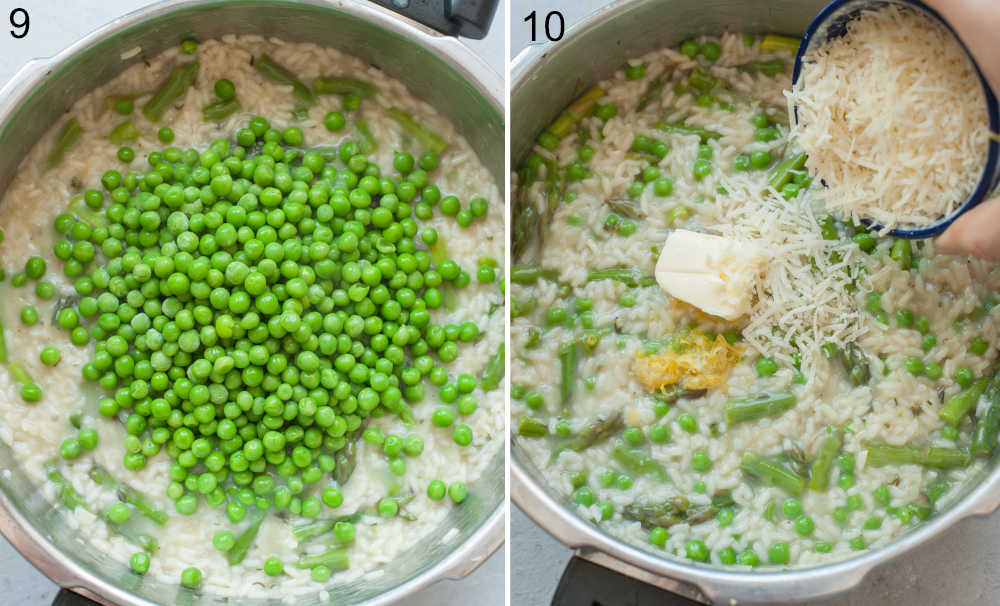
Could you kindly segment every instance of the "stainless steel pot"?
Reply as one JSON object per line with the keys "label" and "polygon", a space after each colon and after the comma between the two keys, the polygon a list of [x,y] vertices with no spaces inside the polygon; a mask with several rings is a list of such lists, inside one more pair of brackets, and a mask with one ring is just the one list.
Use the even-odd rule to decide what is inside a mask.
{"label": "stainless steel pot", "polygon": [[[52,58],[32,61],[16,74],[0,93],[0,193],[7,189],[19,161],[68,108],[67,99],[77,99],[135,63],[154,56],[188,37],[205,40],[233,33],[251,33],[336,47],[376,65],[408,86],[414,94],[433,105],[463,133],[501,187],[506,182],[504,170],[503,80],[461,43],[364,0],[183,0],[160,3],[125,16],[94,32]],[[165,583],[131,574],[126,565],[84,545],[66,524],[61,513],[43,498],[19,468],[7,444],[0,444],[0,469],[11,471],[0,476],[0,532],[29,560],[56,583],[105,604],[150,604],[159,603],[210,604],[232,603],[219,596],[181,590],[176,583]],[[433,536],[442,536],[451,528],[458,528],[458,535],[446,543],[436,540],[422,541],[385,567],[387,573],[374,580],[357,581],[332,590],[328,603],[391,604],[440,579],[465,577],[503,543],[505,523],[504,452],[500,451],[480,479],[468,487],[478,498],[452,511]],[[316,594],[297,600],[305,606],[322,602]],[[139,46],[140,54],[122,61],[123,53]],[[240,603],[265,604],[262,599]]]}
{"label": "stainless steel pot", "polygon": [[[511,113],[518,118],[511,126],[511,164],[516,167],[527,156],[537,135],[588,85],[607,77],[627,60],[665,46],[678,44],[692,35],[730,31],[802,33],[827,0],[624,0],[597,12],[570,29],[560,43],[527,49],[516,57],[512,66]],[[667,559],[625,543],[605,533],[564,506],[560,497],[552,493],[536,468],[514,440],[511,449],[511,498],[527,515],[562,543],[577,550],[579,556],[650,584],[707,603],[797,603],[850,591],[873,569],[922,544],[968,516],[985,516],[1000,508],[1000,476],[996,456],[981,475],[962,487],[952,505],[881,549],[828,565],[777,572],[733,572],[719,567]]]}

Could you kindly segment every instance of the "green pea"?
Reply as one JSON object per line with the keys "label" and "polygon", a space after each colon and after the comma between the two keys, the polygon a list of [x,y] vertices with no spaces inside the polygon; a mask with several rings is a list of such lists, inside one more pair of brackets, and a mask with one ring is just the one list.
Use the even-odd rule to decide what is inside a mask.
{"label": "green pea", "polygon": [[663,548],[669,538],[669,532],[666,528],[660,527],[655,527],[650,531],[649,538],[650,543],[659,547]]}
{"label": "green pea", "polygon": [[778,368],[777,362],[770,358],[766,357],[761,357],[756,360],[754,366],[759,377],[768,377],[772,376],[777,372]]}
{"label": "green pea", "polygon": [[138,574],[143,575],[148,571],[150,563],[149,555],[145,552],[136,552],[130,557],[129,564],[131,570]]}
{"label": "green pea", "polygon": [[769,559],[772,564],[781,565],[787,564],[790,559],[790,550],[788,544],[781,541],[779,541],[772,544],[768,551],[768,555]]}
{"label": "green pea", "polygon": [[697,422],[693,415],[689,413],[681,413],[676,420],[680,428],[689,433],[694,433],[697,429]]}

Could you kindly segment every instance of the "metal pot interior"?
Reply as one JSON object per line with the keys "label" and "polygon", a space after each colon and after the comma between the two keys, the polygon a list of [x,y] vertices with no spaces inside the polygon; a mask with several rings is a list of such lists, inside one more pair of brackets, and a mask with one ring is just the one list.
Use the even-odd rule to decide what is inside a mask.
{"label": "metal pot interior", "polygon": [[[514,170],[527,157],[538,134],[554,120],[563,109],[592,84],[606,78],[628,60],[663,47],[674,46],[693,36],[728,31],[801,35],[827,0],[672,0],[668,1],[628,0],[601,10],[574,27],[559,44],[527,49],[515,59],[512,69],[511,113],[518,118],[511,126],[511,153]],[[700,564],[668,560],[618,540],[581,519],[564,504],[565,498],[550,491],[540,472],[514,440],[512,444],[512,499],[533,519],[562,542],[605,564],[609,563],[644,580],[703,601],[777,602],[792,603],[843,592],[855,586],[871,568],[931,538],[966,516],[990,513],[1000,505],[996,456],[980,475],[939,503],[940,512],[883,548],[850,559],[822,566],[779,572],[742,573]],[[537,263],[537,247],[528,245],[515,263]],[[515,224],[522,210],[515,192],[512,215]]]}
{"label": "metal pot interior", "polygon": [[[30,148],[70,108],[70,103],[129,67],[189,37],[204,40],[232,33],[249,33],[334,46],[376,65],[408,86],[416,96],[432,104],[464,134],[499,184],[504,185],[504,129],[500,78],[455,40],[436,35],[369,3],[352,0],[333,3],[282,0],[190,1],[164,3],[125,17],[96,32],[53,59],[19,73],[0,98],[0,193],[9,185],[18,164]],[[0,530],[25,556],[60,585],[79,588],[110,603],[159,603],[212,604],[232,603],[220,597],[181,589],[177,585],[135,575],[124,564],[88,547],[65,523],[61,510],[46,501],[18,467],[7,444],[0,444],[0,469],[6,470],[0,483]],[[465,574],[502,543],[504,512],[504,454],[502,449],[492,460],[481,478],[469,486],[470,498],[424,540],[412,546],[406,556],[389,563],[378,578],[357,581],[331,590],[326,603],[392,603],[438,578]],[[320,604],[320,597],[315,592],[294,602],[302,604]],[[127,60],[120,60],[123,53],[138,46],[142,52]],[[446,543],[438,540],[454,527],[459,533]],[[264,604],[264,600],[251,600],[247,604]]]}

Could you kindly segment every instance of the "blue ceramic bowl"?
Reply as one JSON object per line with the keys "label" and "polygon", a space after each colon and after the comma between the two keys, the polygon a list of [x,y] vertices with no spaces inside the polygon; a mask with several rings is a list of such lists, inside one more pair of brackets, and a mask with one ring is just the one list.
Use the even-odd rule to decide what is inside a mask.
{"label": "blue ceramic bowl", "polygon": [[[802,68],[803,58],[815,46],[846,33],[846,24],[864,9],[873,9],[890,4],[902,5],[920,10],[943,24],[959,41],[968,52],[961,40],[938,13],[918,0],[834,0],[820,12],[810,25],[802,39],[795,61],[793,75],[793,84],[798,82]],[[928,238],[939,234],[961,215],[984,201],[1000,182],[1000,144],[994,140],[990,140],[986,164],[976,188],[962,205],[950,215],[943,217],[931,225],[896,228],[890,232],[893,236],[912,239]],[[1000,133],[1000,113],[996,96],[972,55],[968,53],[982,85],[987,107],[990,131]]]}

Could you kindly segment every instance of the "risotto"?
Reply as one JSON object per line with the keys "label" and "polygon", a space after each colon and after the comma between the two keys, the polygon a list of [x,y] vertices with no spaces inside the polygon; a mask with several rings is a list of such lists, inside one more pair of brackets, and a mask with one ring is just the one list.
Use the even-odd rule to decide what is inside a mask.
{"label": "risotto", "polygon": [[[929,516],[978,470],[996,445],[1000,387],[994,379],[999,273],[986,261],[935,254],[931,241],[894,240],[824,214],[823,189],[810,176],[806,155],[790,146],[785,99],[797,40],[728,34],[696,39],[640,57],[582,95],[544,133],[516,177],[519,199],[512,229],[511,312],[512,436],[571,509],[610,534],[669,558],[740,567],[788,567],[824,564],[884,545]],[[687,302],[706,292],[735,297],[710,315]],[[664,292],[685,271],[702,282]],[[732,292],[710,282],[737,283],[751,271],[745,292]]]}
{"label": "risotto", "polygon": [[132,571],[223,596],[286,597],[381,573],[381,568],[435,531],[452,541],[444,520],[450,510],[477,501],[466,490],[503,446],[503,296],[494,277],[503,270],[502,194],[467,142],[443,117],[381,71],[333,49],[246,36],[183,45],[142,61],[79,100],[25,158],[0,207],[3,265],[12,278],[1,285],[5,365],[0,375],[0,436],[85,543],[131,566]]}

